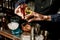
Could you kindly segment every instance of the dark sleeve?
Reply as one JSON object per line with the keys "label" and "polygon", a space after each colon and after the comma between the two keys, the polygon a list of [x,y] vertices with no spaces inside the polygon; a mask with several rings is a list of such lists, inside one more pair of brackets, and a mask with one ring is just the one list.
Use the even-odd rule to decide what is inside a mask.
{"label": "dark sleeve", "polygon": [[20,4],[24,3],[25,2],[27,1],[25,0],[18,0],[15,4],[15,8]]}
{"label": "dark sleeve", "polygon": [[54,14],[56,15],[51,15],[51,21],[54,22],[60,22],[60,14]]}

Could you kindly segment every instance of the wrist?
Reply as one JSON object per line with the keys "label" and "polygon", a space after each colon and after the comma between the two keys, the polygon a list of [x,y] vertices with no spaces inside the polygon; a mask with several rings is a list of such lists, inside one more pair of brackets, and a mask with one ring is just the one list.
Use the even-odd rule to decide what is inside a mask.
{"label": "wrist", "polygon": [[44,19],[47,21],[51,21],[51,16],[50,15],[48,16],[44,16]]}
{"label": "wrist", "polygon": [[51,15],[47,16],[47,21],[51,21],[51,16],[49,16]]}

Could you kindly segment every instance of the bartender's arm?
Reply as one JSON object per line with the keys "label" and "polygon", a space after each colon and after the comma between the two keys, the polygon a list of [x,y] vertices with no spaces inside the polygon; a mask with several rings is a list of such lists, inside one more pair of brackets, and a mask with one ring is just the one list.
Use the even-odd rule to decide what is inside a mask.
{"label": "bartender's arm", "polygon": [[[44,15],[36,13],[29,15],[27,15],[25,19],[29,20],[28,21],[28,22],[35,21],[45,21],[43,20],[55,22],[60,22],[60,14],[48,15]],[[35,17],[32,17],[33,16]],[[33,18],[30,18],[31,17]]]}

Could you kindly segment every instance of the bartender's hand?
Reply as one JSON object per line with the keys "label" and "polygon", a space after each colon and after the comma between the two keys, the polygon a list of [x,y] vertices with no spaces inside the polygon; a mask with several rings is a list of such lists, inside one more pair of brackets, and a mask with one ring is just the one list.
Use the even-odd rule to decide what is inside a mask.
{"label": "bartender's hand", "polygon": [[44,15],[33,12],[32,14],[29,14],[25,16],[25,18],[28,22],[37,21],[42,21],[46,20],[47,21],[51,21],[51,16]]}
{"label": "bartender's hand", "polygon": [[23,8],[25,5],[27,8],[27,4],[26,3],[23,7],[23,4],[19,5],[16,9],[15,7],[14,13],[19,16],[23,19],[24,19],[23,13],[21,12],[21,8]]}
{"label": "bartender's hand", "polygon": [[19,16],[23,19],[24,18],[22,13],[21,12],[21,8],[20,10],[21,5],[20,5],[16,8],[15,9],[14,13]]}

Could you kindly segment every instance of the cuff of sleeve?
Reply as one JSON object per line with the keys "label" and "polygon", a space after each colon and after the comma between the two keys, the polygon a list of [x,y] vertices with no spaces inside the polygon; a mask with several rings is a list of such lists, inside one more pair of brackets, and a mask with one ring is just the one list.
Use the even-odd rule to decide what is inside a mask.
{"label": "cuff of sleeve", "polygon": [[56,22],[57,20],[59,15],[55,14],[57,15],[51,15],[51,20],[52,22]]}

